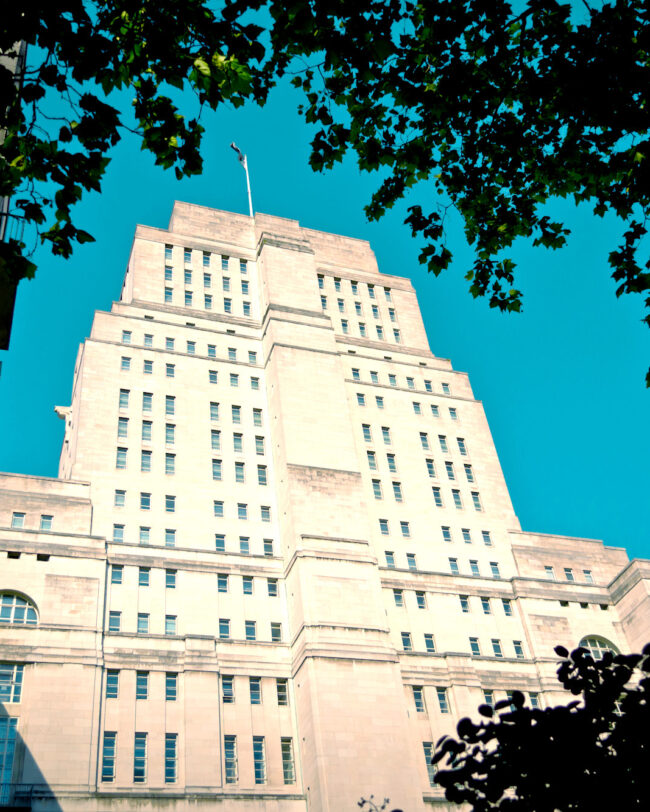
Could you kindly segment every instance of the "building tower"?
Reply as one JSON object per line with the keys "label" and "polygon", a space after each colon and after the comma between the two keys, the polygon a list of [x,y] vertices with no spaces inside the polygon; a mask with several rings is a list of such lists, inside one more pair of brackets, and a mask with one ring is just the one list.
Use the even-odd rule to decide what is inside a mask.
{"label": "building tower", "polygon": [[431,781],[429,763],[434,743],[483,702],[493,702],[520,688],[534,704],[563,702],[555,677],[554,645],[635,650],[648,639],[650,561],[629,561],[624,551],[594,541],[521,532],[482,409],[464,375],[430,352],[413,288],[407,279],[381,274],[367,242],[302,228],[298,222],[264,215],[248,217],[176,202],[168,230],[138,226],[120,298],[108,313],[99,312],[76,360],[71,406],[56,408],[66,425],[58,480],[9,474],[0,476],[0,793],[0,801],[42,810],[89,812],[127,809],[137,799],[138,809],[343,812],[371,793],[409,811],[449,808]]}

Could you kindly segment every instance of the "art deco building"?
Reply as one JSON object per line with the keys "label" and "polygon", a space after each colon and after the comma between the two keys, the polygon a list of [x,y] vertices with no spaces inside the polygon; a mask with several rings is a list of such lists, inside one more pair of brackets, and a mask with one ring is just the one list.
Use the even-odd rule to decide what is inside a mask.
{"label": "art deco building", "polygon": [[50,812],[233,810],[237,812],[344,812],[370,792],[409,812],[448,808],[427,765],[435,742],[482,703],[498,701],[517,688],[540,706],[565,700],[556,680],[555,644],[637,650],[650,638],[650,561],[629,561],[624,550],[595,541],[522,532],[512,506],[482,406],[475,398],[467,376],[430,352],[413,288],[406,278],[380,273],[367,242],[302,228],[297,221],[262,215],[253,218],[177,202],[168,230],[138,226],[120,298],[109,312],[99,312],[77,358],[70,406],[56,408],[66,425],[58,479],[8,474],[0,476],[0,800],[6,804]]}

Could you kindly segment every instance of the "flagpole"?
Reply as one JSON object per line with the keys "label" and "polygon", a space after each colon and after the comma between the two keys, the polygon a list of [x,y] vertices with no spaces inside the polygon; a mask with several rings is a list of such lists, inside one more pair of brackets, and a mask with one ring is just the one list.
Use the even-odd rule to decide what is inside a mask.
{"label": "flagpole", "polygon": [[247,162],[247,158],[233,141],[230,145],[233,150],[237,153],[239,161],[245,170],[246,175],[247,189],[249,208],[249,214],[252,219],[253,213],[252,199],[248,167]]}

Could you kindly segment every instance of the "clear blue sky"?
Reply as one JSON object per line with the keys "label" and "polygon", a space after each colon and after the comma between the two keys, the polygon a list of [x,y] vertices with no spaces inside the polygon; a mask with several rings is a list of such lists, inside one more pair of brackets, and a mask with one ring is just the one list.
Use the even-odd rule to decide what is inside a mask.
{"label": "clear blue sky", "polygon": [[574,233],[568,247],[557,253],[520,244],[514,252],[525,294],[523,314],[503,315],[470,298],[463,276],[472,259],[457,222],[452,221],[448,241],[457,258],[452,268],[436,280],[417,263],[418,247],[403,224],[407,204],[426,201],[423,190],[416,190],[403,206],[397,207],[378,223],[367,224],[363,211],[378,178],[360,174],[351,160],[325,175],[313,174],[307,164],[310,130],[295,113],[297,98],[290,88],[280,88],[262,110],[253,106],[206,115],[205,170],[201,177],[177,182],[172,173],[156,168],[150,155],[140,151],[138,140],[131,135],[115,150],[101,194],[88,195],[75,211],[79,225],[95,235],[97,242],[79,247],[69,262],[38,249],[36,279],[20,285],[10,350],[1,354],[0,415],[4,429],[0,451],[0,470],[56,477],[63,425],[53,412],[54,404],[69,404],[77,345],[89,334],[94,311],[108,310],[119,293],[136,223],[166,228],[174,199],[247,214],[244,175],[229,144],[233,139],[249,155],[255,211],[298,219],[304,226],[370,240],[382,271],[411,277],[417,291],[432,351],[469,373],[476,397],[483,401],[516,511],[525,530],[605,539],[606,544],[626,547],[631,557],[650,557],[648,463],[650,457],[648,393],[643,380],[650,358],[650,331],[641,324],[641,300],[616,299],[606,260],[622,229],[616,222],[599,220],[565,202],[554,205],[551,212],[564,214]]}

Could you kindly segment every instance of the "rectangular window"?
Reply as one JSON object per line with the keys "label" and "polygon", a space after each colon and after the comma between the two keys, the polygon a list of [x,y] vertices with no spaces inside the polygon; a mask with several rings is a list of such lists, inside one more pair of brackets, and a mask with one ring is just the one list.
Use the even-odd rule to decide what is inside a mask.
{"label": "rectangular window", "polygon": [[397,344],[401,343],[401,337],[400,330],[398,329],[394,329],[393,332],[394,339]]}
{"label": "rectangular window", "polygon": [[341,322],[341,329],[344,334],[347,334],[349,331],[349,325],[347,320],[342,319]]}
{"label": "rectangular window", "polygon": [[224,298],[223,303],[224,301],[224,312],[228,314],[232,313],[232,300],[229,298]]}
{"label": "rectangular window", "polygon": [[239,375],[235,373],[230,373],[230,386],[235,388],[238,387],[239,381]]}
{"label": "rectangular window", "polygon": [[123,344],[130,344],[132,335],[131,331],[123,330],[122,333],[122,339],[121,339]]}
{"label": "rectangular window", "polygon": [[482,511],[482,507],[480,499],[480,496],[478,492],[471,492],[472,499],[475,510],[479,512]]}
{"label": "rectangular window", "polygon": [[109,611],[109,632],[120,632],[121,626],[121,611]]}
{"label": "rectangular window", "polygon": [[424,633],[425,648],[427,653],[435,653],[435,646],[434,637],[432,633]]}
{"label": "rectangular window", "polygon": [[288,680],[284,678],[276,678],[276,682],[277,704],[280,706],[288,706]]}
{"label": "rectangular window", "polygon": [[165,340],[165,349],[168,351],[174,351],[175,345],[175,339],[170,337],[166,337]]}
{"label": "rectangular window", "polygon": [[243,595],[253,595],[253,576],[243,576]]}
{"label": "rectangular window", "polygon": [[139,586],[144,587],[148,587],[150,584],[150,567],[139,567],[138,572],[138,582]]}
{"label": "rectangular window", "polygon": [[420,432],[419,434],[420,438],[421,446],[424,450],[429,450],[430,448],[427,432]]}
{"label": "rectangular window", "polygon": [[144,700],[148,699],[149,681],[149,671],[136,671],[136,699]]}
{"label": "rectangular window", "polygon": [[224,704],[234,704],[235,700],[234,687],[234,677],[229,675],[222,675],[222,700]]}
{"label": "rectangular window", "polygon": [[138,613],[137,618],[137,634],[148,634],[149,630],[149,613]]}
{"label": "rectangular window", "polygon": [[488,615],[491,614],[491,609],[489,597],[481,597],[480,600],[481,600],[481,604],[484,614]]}
{"label": "rectangular window", "polygon": [[408,538],[410,537],[410,527],[409,522],[405,521],[400,521],[400,527],[401,533],[403,537]]}
{"label": "rectangular window", "polygon": [[278,622],[273,622],[269,625],[271,625],[271,642],[281,642],[282,638],[281,624]]}
{"label": "rectangular window", "polygon": [[364,337],[366,336],[366,326],[365,324],[360,322],[359,325],[359,331],[361,336]]}
{"label": "rectangular window", "polygon": [[248,641],[256,641],[256,621],[246,620],[245,623],[245,639]]}
{"label": "rectangular window", "polygon": [[165,775],[164,780],[166,784],[175,783],[177,779],[177,743],[178,735],[175,733],[165,733],[165,756],[164,767]]}
{"label": "rectangular window", "polygon": [[262,703],[261,688],[261,677],[249,677],[249,681],[250,703],[253,705],[258,705]]}
{"label": "rectangular window", "polygon": [[402,646],[404,651],[412,651],[412,640],[410,632],[401,632],[401,638]]}
{"label": "rectangular window", "polygon": [[483,530],[482,533],[482,538],[485,545],[486,546],[492,546],[492,541],[491,536],[489,531]]}
{"label": "rectangular window", "polygon": [[165,474],[171,475],[175,473],[175,454],[169,453],[165,453]]}
{"label": "rectangular window", "polygon": [[166,672],[165,677],[165,701],[176,701],[178,690],[178,674],[173,672]]}
{"label": "rectangular window", "polygon": [[460,491],[456,489],[452,489],[452,495],[455,507],[458,509],[462,509],[463,505],[462,506],[462,501]]}
{"label": "rectangular window", "polygon": [[372,439],[370,426],[367,424],[363,424],[362,427],[364,440],[367,442],[371,442]]}
{"label": "rectangular window", "polygon": [[453,463],[449,461],[445,461],[445,467],[448,479],[453,480],[455,480],[455,475],[453,465]]}
{"label": "rectangular window", "polygon": [[553,566],[547,565],[544,568],[546,578],[553,580],[555,579],[554,570]]}
{"label": "rectangular window", "polygon": [[472,575],[475,576],[479,576],[480,574],[478,562],[477,560],[470,560],[470,570]]}
{"label": "rectangular window", "polygon": [[518,640],[513,640],[513,646],[516,658],[521,659],[525,657],[522,642]]}
{"label": "rectangular window", "polygon": [[124,371],[129,371],[130,369],[131,361],[130,357],[123,357],[125,356],[121,357],[121,370]]}
{"label": "rectangular window", "polygon": [[456,408],[450,407],[449,408],[449,414],[452,420],[456,421],[458,418],[457,412]]}
{"label": "rectangular window", "polygon": [[165,547],[175,547],[176,533],[175,529],[165,529]]}
{"label": "rectangular window", "polygon": [[428,475],[431,478],[435,478],[436,476],[434,461],[431,459],[425,459]]}
{"label": "rectangular window", "polygon": [[139,530],[139,540],[140,544],[147,545],[150,541],[150,527],[141,526]]}
{"label": "rectangular window", "polygon": [[539,708],[539,694],[536,692],[531,692],[529,693],[530,703],[532,708],[535,709]]}
{"label": "rectangular window", "polygon": [[129,420],[125,417],[118,417],[118,427],[117,434],[118,438],[126,438],[128,434],[128,424]]}
{"label": "rectangular window", "polygon": [[127,449],[122,447],[118,447],[116,453],[116,469],[125,469],[127,464]]}
{"label": "rectangular window", "polygon": [[224,502],[221,500],[213,500],[213,515],[218,518],[223,518],[224,514]]}
{"label": "rectangular window", "polygon": [[449,558],[448,561],[449,561],[450,569],[451,573],[456,575],[459,574],[459,571],[457,558]]}
{"label": "rectangular window", "polygon": [[235,481],[238,483],[243,483],[245,480],[245,466],[243,462],[235,462]]}
{"label": "rectangular window", "polygon": [[325,295],[321,295],[320,298],[321,306],[322,310],[326,310],[327,308],[327,298]]}
{"label": "rectangular window", "polygon": [[443,505],[440,488],[436,486],[432,486],[432,491],[435,507],[443,507]]}
{"label": "rectangular window", "polygon": [[[105,694],[106,698],[118,698],[119,690],[119,670],[115,669],[107,669],[106,674],[106,685]],[[1,686],[2,674],[2,670],[3,666],[0,666],[0,684]],[[12,701],[3,698],[3,695],[0,691],[0,700],[5,701]]]}
{"label": "rectangular window", "polygon": [[[151,468],[152,452],[148,450],[141,450],[141,471],[146,472],[150,472]],[[147,510],[148,508],[142,508]]]}
{"label": "rectangular window", "polygon": [[173,289],[170,287],[165,287],[164,290],[164,302],[167,303],[172,303],[173,299]]}
{"label": "rectangular window", "polygon": [[389,527],[388,520],[386,519],[379,519],[380,531],[381,535],[388,535],[389,533]]}
{"label": "rectangular window", "polygon": [[422,686],[412,686],[413,698],[416,711],[423,714],[426,710],[424,701],[423,690]]}
{"label": "rectangular window", "polygon": [[446,436],[443,435],[439,435],[438,437],[441,450],[444,453],[448,453],[448,447],[447,443]]}
{"label": "rectangular window", "polygon": [[264,555],[268,557],[272,557],[274,553],[273,552],[273,541],[270,539],[264,539],[263,543],[264,549]]}
{"label": "rectangular window", "polygon": [[151,360],[144,360],[143,365],[143,373],[146,374],[152,374],[153,372],[153,361]]}
{"label": "rectangular window", "polygon": [[218,593],[228,593],[228,574],[218,573],[217,577]]}
{"label": "rectangular window", "polygon": [[404,604],[403,595],[403,590],[399,589],[393,589],[393,594],[394,598],[395,606],[399,608],[403,608]]}
{"label": "rectangular window", "polygon": [[243,520],[247,520],[248,516],[247,515],[247,503],[238,503],[237,508],[238,506],[238,519]]}
{"label": "rectangular window", "polygon": [[565,567],[564,570],[565,579],[570,582],[574,582],[575,580],[572,568]]}
{"label": "rectangular window", "polygon": [[502,604],[505,616],[512,616],[513,614],[512,604],[510,599],[502,598]]}
{"label": "rectangular window", "polygon": [[219,618],[219,639],[230,639],[230,619]]}
{"label": "rectangular window", "polygon": [[397,386],[396,374],[389,374],[388,379],[389,377],[389,384],[394,387]]}
{"label": "rectangular window", "polygon": [[491,575],[495,578],[501,578],[500,574],[499,567],[497,562],[490,562]]}
{"label": "rectangular window", "polygon": [[193,295],[192,291],[186,290],[185,289],[184,296],[184,300],[185,306],[190,307],[192,306],[193,299]]}
{"label": "rectangular window", "polygon": [[441,713],[446,714],[450,713],[449,703],[448,700],[447,689],[443,687],[437,687],[436,690],[439,707]]}
{"label": "rectangular window", "polygon": [[480,649],[479,642],[478,638],[474,637],[469,638],[471,654],[474,656],[480,656]]}
{"label": "rectangular window", "polygon": [[113,782],[115,777],[116,743],[117,733],[105,731],[103,735],[102,758],[102,764],[101,781],[106,783]]}
{"label": "rectangular window", "polygon": [[111,564],[111,584],[115,584],[117,585],[122,584],[123,578],[123,565]]}
{"label": "rectangular window", "polygon": [[177,615],[165,615],[165,635],[176,635],[177,631]]}
{"label": "rectangular window", "polygon": [[277,579],[267,578],[267,592],[269,597],[278,597],[278,583]]}
{"label": "rectangular window", "polygon": [[426,593],[421,591],[416,591],[416,600],[418,608],[422,609],[426,609]]}
{"label": "rectangular window", "polygon": [[254,426],[258,427],[262,427],[262,410],[254,408],[253,411],[253,420]]}
{"label": "rectangular window", "polygon": [[232,735],[225,735],[224,740],[225,780],[226,784],[233,784],[237,783],[238,777],[237,751],[236,744],[236,736]]}
{"label": "rectangular window", "polygon": [[594,582],[591,570],[584,569],[583,571],[583,575],[584,581],[588,583],[593,584]]}
{"label": "rectangular window", "polygon": [[165,266],[164,271],[164,281],[172,281],[173,272],[173,268],[169,266]]}
{"label": "rectangular window", "polygon": [[140,495],[140,509],[145,510],[150,510],[151,504],[151,493],[141,492]]}
{"label": "rectangular window", "polygon": [[219,459],[212,459],[212,476],[213,480],[220,481],[222,478],[222,461]]}
{"label": "rectangular window", "polygon": [[416,558],[415,554],[407,553],[406,556],[408,569],[412,570],[416,570],[417,568],[416,562]]}
{"label": "rectangular window", "polygon": [[381,481],[373,478],[372,483],[373,493],[375,499],[380,500],[382,499],[382,494]]}
{"label": "rectangular window", "polygon": [[175,495],[165,495],[165,508],[166,512],[175,512]]}
{"label": "rectangular window", "polygon": [[462,613],[470,613],[469,597],[466,595],[459,595],[459,597],[461,608]]}
{"label": "rectangular window", "polygon": [[473,473],[472,466],[469,464],[464,464],[464,469],[467,481],[471,483],[473,483],[475,480]]}
{"label": "rectangular window", "polygon": [[496,639],[492,639],[491,641],[493,649],[494,656],[498,658],[502,658],[503,656],[500,640]]}
{"label": "rectangular window", "polygon": [[447,542],[451,542],[452,540],[451,530],[449,526],[442,526],[441,529],[442,533],[443,541]]}
{"label": "rectangular window", "polygon": [[176,587],[177,570],[173,569],[165,569],[165,584],[166,588],[171,589],[175,589]]}
{"label": "rectangular window", "polygon": [[384,400],[383,396],[375,396],[376,404],[377,408],[381,410],[385,409],[384,408]]}
{"label": "rectangular window", "polygon": [[459,450],[461,454],[461,455],[466,456],[467,454],[467,450],[465,442],[463,438],[457,438],[457,442]]}
{"label": "rectangular window", "polygon": [[384,444],[388,445],[392,443],[391,442],[390,429],[387,427],[383,427],[381,428]]}
{"label": "rectangular window", "polygon": [[372,314],[375,319],[379,319],[380,318],[379,311],[378,307],[376,305],[372,305]]}
{"label": "rectangular window", "polygon": [[175,377],[175,365],[167,362],[166,367],[166,377],[170,378]]}
{"label": "rectangular window", "polygon": [[119,409],[127,409],[129,405],[129,400],[130,390],[126,389],[120,389],[119,396]]}
{"label": "rectangular window", "polygon": [[357,404],[360,406],[365,406],[365,395],[361,393],[357,393],[356,396],[357,400]]}
{"label": "rectangular window", "polygon": [[136,732],[134,739],[134,750],[133,783],[145,783],[147,774],[147,733]]}
{"label": "rectangular window", "polygon": [[395,566],[394,553],[390,551],[385,551],[386,565],[389,568],[395,568]]}
{"label": "rectangular window", "polygon": [[393,491],[395,500],[398,502],[403,502],[403,495],[401,486],[400,482],[393,481],[392,484]]}
{"label": "rectangular window", "polygon": [[114,543],[122,543],[124,540],[124,532],[125,526],[122,524],[113,524],[113,535],[112,539]]}

